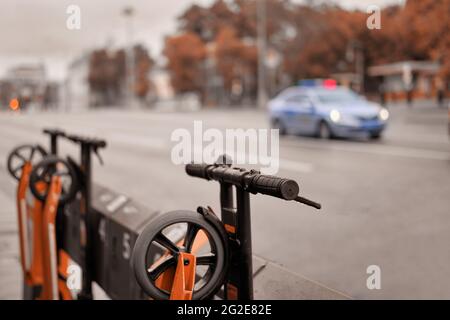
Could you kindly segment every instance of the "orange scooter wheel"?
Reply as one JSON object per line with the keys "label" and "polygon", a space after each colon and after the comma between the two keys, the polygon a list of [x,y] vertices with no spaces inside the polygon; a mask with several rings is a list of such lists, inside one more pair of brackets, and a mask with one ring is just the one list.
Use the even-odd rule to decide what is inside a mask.
{"label": "orange scooter wheel", "polygon": [[47,154],[45,150],[41,146],[37,145],[27,145],[29,144],[19,146],[12,150],[8,157],[7,162],[7,167],[9,172],[16,180],[20,180],[22,174],[22,170],[25,163],[29,162],[33,165],[37,163],[43,159]]}
{"label": "orange scooter wheel", "polygon": [[[167,300],[173,297],[175,271],[180,261],[179,257],[184,253],[190,256],[195,255],[195,279],[192,291],[192,300],[199,300],[211,298],[222,287],[228,268],[227,244],[222,232],[202,215],[196,212],[186,211],[174,211],[162,215],[150,222],[139,236],[134,247],[132,261],[136,278],[141,287],[151,298],[159,300]],[[164,253],[157,262],[152,261],[152,250],[163,248]]]}
{"label": "orange scooter wheel", "polygon": [[45,201],[48,191],[47,189],[43,191],[37,189],[38,183],[42,182],[49,186],[52,176],[60,176],[62,183],[62,192],[59,199],[59,204],[64,204],[74,199],[76,194],[79,189],[79,183],[76,169],[66,160],[53,156],[48,156],[34,167],[30,175],[30,189],[33,195],[40,201]]}

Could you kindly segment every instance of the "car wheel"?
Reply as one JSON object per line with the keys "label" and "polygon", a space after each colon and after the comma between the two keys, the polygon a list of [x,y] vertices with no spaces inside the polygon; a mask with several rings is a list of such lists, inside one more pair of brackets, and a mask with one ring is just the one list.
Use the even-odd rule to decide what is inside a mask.
{"label": "car wheel", "polygon": [[372,133],[370,134],[370,138],[373,140],[377,140],[381,139],[382,135],[380,132],[378,133]]}
{"label": "car wheel", "polygon": [[325,121],[321,121],[318,128],[318,137],[322,139],[330,139],[332,138],[332,134],[331,130],[329,126]]}
{"label": "car wheel", "polygon": [[279,130],[279,134],[282,135],[282,136],[287,134],[287,132],[286,128],[281,121],[282,120],[276,119],[275,118],[272,122],[272,127],[273,129],[277,129]]}

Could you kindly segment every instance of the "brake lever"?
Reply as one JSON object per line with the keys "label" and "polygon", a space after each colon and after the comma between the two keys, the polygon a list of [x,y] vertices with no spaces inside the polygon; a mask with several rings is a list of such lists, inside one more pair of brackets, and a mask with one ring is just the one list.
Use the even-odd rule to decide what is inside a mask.
{"label": "brake lever", "polygon": [[102,166],[104,165],[104,164],[103,160],[98,151],[98,148],[94,148],[93,150],[99,161]]}
{"label": "brake lever", "polygon": [[294,200],[301,203],[315,208],[320,210],[322,206],[321,205],[321,204],[308,199],[303,197],[297,196]]}

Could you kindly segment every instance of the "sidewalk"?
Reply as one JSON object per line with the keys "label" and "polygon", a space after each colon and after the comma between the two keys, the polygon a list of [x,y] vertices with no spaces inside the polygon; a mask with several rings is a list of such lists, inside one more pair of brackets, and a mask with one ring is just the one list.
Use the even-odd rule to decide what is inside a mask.
{"label": "sidewalk", "polygon": [[406,102],[405,101],[395,102],[389,102],[385,105],[388,107],[404,107],[414,109],[423,109],[432,110],[447,109],[450,103],[450,99],[445,99],[442,106],[438,106],[438,102],[436,100],[430,99],[420,99],[422,100],[418,100],[412,101],[411,106],[408,106]]}
{"label": "sidewalk", "polygon": [[[21,269],[19,261],[19,250],[18,246],[16,212],[14,201],[14,192],[5,192],[4,187],[0,191],[0,276],[0,299],[22,299],[21,286],[22,280]],[[0,175],[0,180],[11,179],[4,170],[1,170]]]}

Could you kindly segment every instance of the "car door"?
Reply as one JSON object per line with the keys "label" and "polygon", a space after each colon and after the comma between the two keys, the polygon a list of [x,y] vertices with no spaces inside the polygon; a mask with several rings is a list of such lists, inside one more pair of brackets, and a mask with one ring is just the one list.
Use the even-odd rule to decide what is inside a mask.
{"label": "car door", "polygon": [[291,96],[286,99],[285,104],[284,113],[285,123],[289,131],[296,133],[307,134],[311,134],[315,131],[314,118],[315,112],[311,101],[306,94],[296,94]]}

